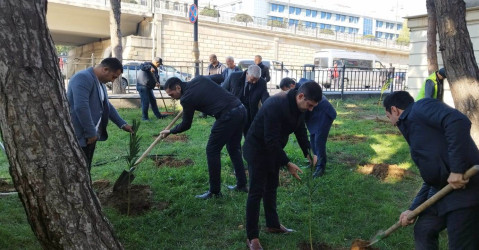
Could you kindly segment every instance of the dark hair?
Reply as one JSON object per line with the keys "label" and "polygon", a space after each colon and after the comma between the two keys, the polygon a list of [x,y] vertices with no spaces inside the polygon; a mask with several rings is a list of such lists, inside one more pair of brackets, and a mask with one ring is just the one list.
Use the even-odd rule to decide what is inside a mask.
{"label": "dark hair", "polygon": [[162,60],[163,59],[159,57],[155,57],[153,60],[154,62],[158,62],[160,64],[158,65],[163,65]]}
{"label": "dark hair", "polygon": [[437,71],[443,78],[447,78],[446,73],[446,72],[445,68],[442,68]]}
{"label": "dark hair", "polygon": [[290,88],[292,86],[290,85],[295,85],[296,83],[292,78],[286,77],[287,78],[283,78],[280,83],[280,89],[286,88]]}
{"label": "dark hair", "polygon": [[391,112],[391,107],[394,106],[402,110],[405,110],[410,104],[414,102],[413,98],[408,92],[404,91],[397,91],[386,96],[383,102],[383,105],[387,112]]}
{"label": "dark hair", "polygon": [[123,66],[121,62],[116,58],[112,57],[108,57],[110,58],[106,58],[101,61],[100,65],[114,71],[121,70],[122,74],[123,72]]}
{"label": "dark hair", "polygon": [[175,89],[177,85],[178,85],[182,86],[179,84],[184,83],[178,78],[176,77],[172,77],[168,79],[165,83],[165,84],[164,88],[167,89],[173,90]]}
{"label": "dark hair", "polygon": [[314,81],[307,81],[299,87],[297,95],[298,94],[302,92],[307,100],[311,100],[316,102],[320,102],[322,98],[322,90],[318,83]]}

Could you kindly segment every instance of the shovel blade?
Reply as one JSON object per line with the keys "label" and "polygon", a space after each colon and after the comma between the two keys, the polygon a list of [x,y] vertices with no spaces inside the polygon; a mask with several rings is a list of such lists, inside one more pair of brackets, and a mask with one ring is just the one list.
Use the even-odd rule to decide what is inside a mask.
{"label": "shovel blade", "polygon": [[131,184],[135,177],[132,172],[133,171],[128,171],[124,170],[119,177],[115,183],[113,187],[113,192],[121,192],[126,191]]}

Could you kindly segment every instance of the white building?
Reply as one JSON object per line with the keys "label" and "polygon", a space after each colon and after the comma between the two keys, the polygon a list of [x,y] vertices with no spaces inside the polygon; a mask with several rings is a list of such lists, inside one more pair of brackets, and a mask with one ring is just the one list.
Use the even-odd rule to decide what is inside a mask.
{"label": "white building", "polygon": [[396,40],[402,28],[403,19],[398,17],[398,10],[393,10],[383,13],[363,12],[345,5],[336,4],[330,5],[325,5],[325,1],[309,0],[311,1],[297,0],[218,0],[211,6],[217,8],[220,12],[225,14],[230,13],[232,15],[241,13],[250,15],[256,19],[262,19],[279,24],[290,26],[294,26],[312,29],[331,30],[337,32],[356,34],[362,36],[370,35],[380,39]]}

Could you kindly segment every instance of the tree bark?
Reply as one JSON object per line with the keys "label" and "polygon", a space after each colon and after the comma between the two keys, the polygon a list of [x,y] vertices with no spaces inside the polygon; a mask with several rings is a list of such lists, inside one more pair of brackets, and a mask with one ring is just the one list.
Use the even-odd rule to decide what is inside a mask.
{"label": "tree bark", "polygon": [[426,0],[426,4],[428,17],[427,42],[427,51],[428,73],[429,75],[438,70],[437,49],[437,42],[436,38],[437,32],[437,22],[436,15],[435,10],[436,12],[434,0]]}
{"label": "tree bark", "polygon": [[473,47],[467,27],[465,16],[466,12],[464,0],[435,0],[440,48],[443,60],[447,73],[447,77],[451,90],[454,101],[455,107],[460,111],[468,116],[472,123],[471,135],[478,146],[479,144],[479,71],[474,54]]}
{"label": "tree bark", "polygon": [[[121,13],[121,4],[120,0],[110,0],[110,7],[111,5],[109,17],[110,21],[110,34],[111,40],[112,56],[122,61],[122,55],[123,51],[122,42],[122,35],[120,27]],[[112,90],[114,94],[119,94],[126,93],[124,86],[121,85],[121,76],[112,83]]]}
{"label": "tree bark", "polygon": [[46,0],[2,0],[0,4],[0,42],[2,48],[0,52],[0,128],[10,166],[9,170],[20,199],[25,209],[28,221],[43,248],[48,249],[122,249],[120,242],[115,238],[112,227],[103,214],[98,200],[92,188],[85,158],[74,134],[69,113],[62,76],[58,64],[58,59],[52,39],[46,23]]}

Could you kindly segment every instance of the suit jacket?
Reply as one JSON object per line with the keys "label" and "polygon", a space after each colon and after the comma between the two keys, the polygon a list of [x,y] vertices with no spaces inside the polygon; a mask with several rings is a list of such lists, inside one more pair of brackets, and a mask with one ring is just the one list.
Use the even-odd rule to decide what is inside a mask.
{"label": "suit jacket", "polygon": [[[399,129],[409,144],[411,156],[413,160],[419,169],[422,178],[425,184],[418,194],[411,208],[414,209],[425,200],[429,196],[448,184],[447,179],[451,172],[458,173],[463,173],[473,165],[479,164],[479,151],[470,135],[471,122],[466,116],[457,110],[450,107],[443,103],[439,100],[430,98],[426,98],[420,100],[406,108],[399,118],[397,125]],[[477,175],[471,178],[465,189],[455,190],[440,200],[436,204],[439,216],[457,209],[479,205],[479,176]]]}
{"label": "suit jacket", "polygon": [[247,71],[242,72],[235,72],[231,73],[229,77],[223,82],[222,87],[230,92],[239,99],[240,99],[245,106],[247,110],[247,114],[248,118],[245,126],[249,127],[254,118],[258,112],[259,108],[259,102],[264,103],[269,96],[266,85],[266,82],[261,78],[254,84],[252,84],[247,97],[244,96],[245,85],[246,81],[246,75]]}
{"label": "suit jacket", "polygon": [[331,104],[323,94],[323,96],[321,100],[316,107],[314,107],[313,111],[307,111],[305,117],[306,125],[311,134],[314,134],[319,133],[321,125],[321,119],[328,118],[332,121],[336,119],[337,113],[333,106]]}
{"label": "suit jacket", "polygon": [[[92,66],[75,74],[69,82],[67,93],[67,97],[69,104],[71,117],[75,133],[81,147],[85,147],[87,139],[92,137],[97,136],[99,141],[103,141],[108,138],[107,129],[108,119],[110,119],[119,127],[120,127],[127,123],[120,117],[116,110],[111,104],[108,99],[107,92],[104,84],[100,84],[99,80],[94,73]],[[101,102],[100,90],[102,90],[104,94],[104,100]],[[96,127],[99,121],[101,121],[97,129]]]}
{"label": "suit jacket", "polygon": [[291,91],[279,93],[271,97],[265,102],[252,123],[245,140],[243,148],[245,159],[249,162],[255,161],[258,157],[267,159],[270,164],[264,168],[275,168],[286,165],[290,161],[283,149],[286,145],[290,134],[294,132],[305,157],[308,155],[310,146],[304,121],[304,113],[299,110],[296,103],[296,90],[289,90]]}
{"label": "suit jacket", "polygon": [[269,68],[261,62],[257,65],[261,68],[261,78],[262,78],[267,82],[269,82],[271,78],[270,75]]}

